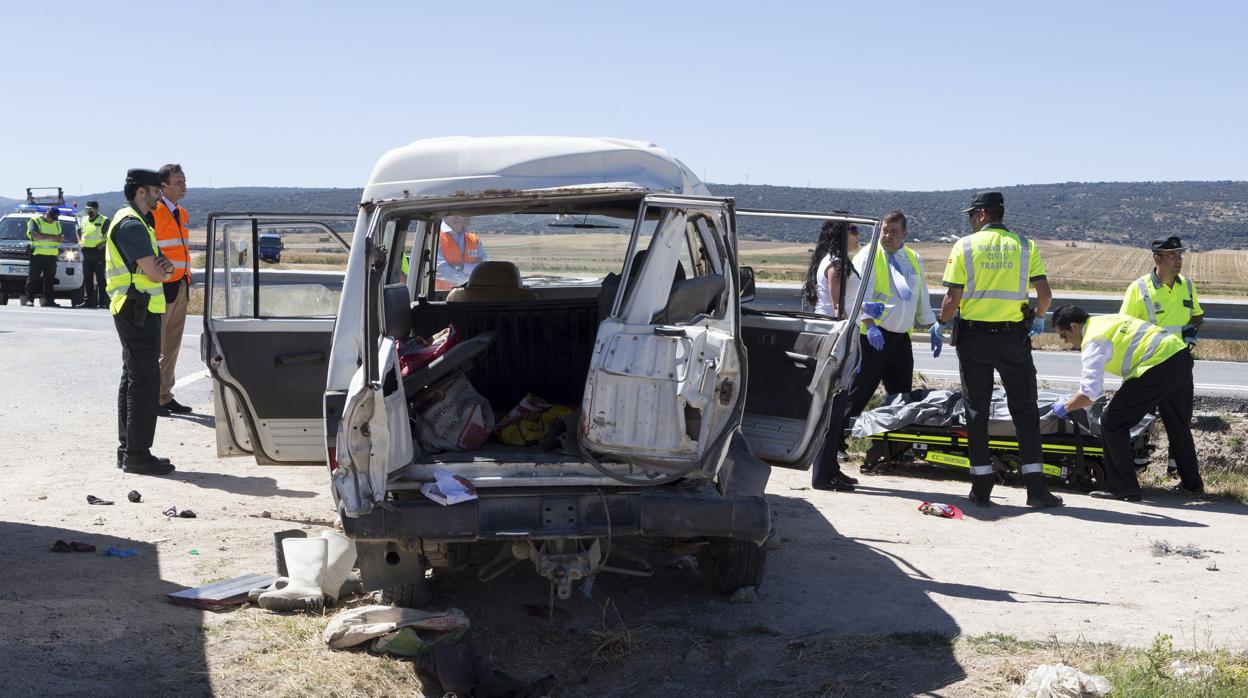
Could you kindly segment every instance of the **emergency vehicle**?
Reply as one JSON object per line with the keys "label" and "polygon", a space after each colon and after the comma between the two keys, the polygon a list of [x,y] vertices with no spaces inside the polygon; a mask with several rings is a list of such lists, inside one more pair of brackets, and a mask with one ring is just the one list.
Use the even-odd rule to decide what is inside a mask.
{"label": "emergency vehicle", "polygon": [[15,210],[0,217],[0,305],[7,304],[10,298],[22,298],[28,276],[31,245],[26,233],[29,219],[44,215],[50,207],[55,207],[61,215],[59,219],[64,240],[59,247],[55,276],[54,295],[56,299],[68,299],[74,306],[83,302],[84,280],[81,249],[78,239],[77,211],[74,207],[66,205],[62,187],[34,187],[26,189],[26,202],[15,207]]}

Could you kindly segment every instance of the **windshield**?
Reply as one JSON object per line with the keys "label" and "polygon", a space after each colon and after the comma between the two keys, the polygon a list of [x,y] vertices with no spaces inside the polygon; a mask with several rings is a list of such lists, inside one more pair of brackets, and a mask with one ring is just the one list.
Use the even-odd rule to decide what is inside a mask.
{"label": "windshield", "polygon": [[[29,219],[28,216],[0,218],[0,240],[27,240],[26,232]],[[77,243],[77,226],[75,221],[63,216],[60,220],[62,233],[67,243]]]}
{"label": "windshield", "polygon": [[[508,262],[516,266],[525,286],[576,286],[597,285],[608,273],[620,273],[634,224],[634,218],[578,212],[558,213],[526,213],[473,216],[448,215],[443,218],[437,248],[435,279],[440,291],[465,284],[474,270],[483,262]],[[645,249],[656,222],[648,220],[643,226],[638,249]]]}

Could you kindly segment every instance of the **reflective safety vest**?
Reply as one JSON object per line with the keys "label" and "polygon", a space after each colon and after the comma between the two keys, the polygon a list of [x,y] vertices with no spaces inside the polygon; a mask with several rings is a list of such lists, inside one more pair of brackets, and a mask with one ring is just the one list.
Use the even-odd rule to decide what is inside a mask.
{"label": "reflective safety vest", "polygon": [[463,235],[463,249],[452,232],[441,231],[439,249],[442,259],[450,265],[462,268],[466,265],[474,265],[484,261],[482,255],[478,236],[474,233],[465,231]]}
{"label": "reflective safety vest", "polygon": [[162,282],[153,281],[142,272],[134,261],[134,272],[130,271],[114,242],[113,236],[120,223],[129,218],[134,218],[141,222],[150,236],[152,253],[155,257],[159,252],[154,230],[141,215],[130,206],[125,206],[116,213],[109,226],[106,241],[105,271],[106,283],[105,288],[110,298],[110,310],[113,315],[117,315],[125,302],[128,290],[132,287],[148,296],[148,312],[153,313],[164,313],[166,304]]}
{"label": "reflective safety vest", "polygon": [[1041,276],[1044,271],[1034,243],[1020,234],[997,225],[990,224],[977,232],[961,239],[951,252],[945,275],[944,281],[962,282],[960,278],[951,278],[951,269],[960,260],[965,271],[960,308],[961,319],[988,322],[1021,322],[1024,316],[1022,308],[1028,303],[1030,271],[1035,267]]}
{"label": "reflective safety vest", "polygon": [[1181,333],[1183,327],[1190,323],[1194,316],[1203,314],[1198,302],[1191,280],[1178,274],[1172,288],[1163,285],[1154,271],[1138,279],[1128,287],[1119,312],[1161,326],[1167,331],[1177,335]]}
{"label": "reflective safety vest", "polygon": [[107,217],[98,214],[93,222],[89,217],[82,218],[79,222],[79,228],[81,232],[80,239],[80,245],[84,248],[95,248],[104,243],[106,228],[108,221]]}
{"label": "reflective safety vest", "polygon": [[[886,304],[891,300],[898,297],[897,291],[893,277],[887,261],[887,253],[882,245],[877,244],[877,250],[874,258],[872,274],[873,278],[872,290],[864,302],[881,302]],[[909,246],[902,247],[917,275],[921,273],[919,260],[917,255]],[[890,311],[886,305],[884,312],[876,322],[877,324],[889,315]],[[860,334],[866,334],[868,326],[860,323]],[[918,288],[912,289],[913,293],[919,293]],[[919,302],[927,302],[925,298]]]}
{"label": "reflective safety vest", "polygon": [[27,229],[27,237],[32,243],[32,255],[51,256],[57,256],[60,244],[58,240],[39,239],[35,237],[35,233],[40,233],[44,235],[57,236],[62,234],[60,221],[48,222],[41,216],[37,216],[28,220]]}
{"label": "reflective safety vest", "polygon": [[1110,341],[1113,353],[1105,366],[1105,370],[1126,380],[1140,376],[1149,369],[1165,361],[1175,354],[1186,350],[1186,345],[1181,338],[1167,332],[1163,328],[1124,314],[1090,316],[1084,328],[1081,349],[1086,349],[1089,343],[1096,340]]}
{"label": "reflective safety vest", "polygon": [[162,200],[155,205],[152,212],[155,224],[155,235],[160,252],[173,263],[174,269],[165,282],[169,283],[179,281],[188,275],[190,262],[189,245],[188,212],[181,206],[176,204],[178,215],[177,220]]}

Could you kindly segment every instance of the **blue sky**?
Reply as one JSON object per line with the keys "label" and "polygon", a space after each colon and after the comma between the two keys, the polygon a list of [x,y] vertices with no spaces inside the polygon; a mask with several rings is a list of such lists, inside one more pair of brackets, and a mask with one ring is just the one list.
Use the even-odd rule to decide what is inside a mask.
{"label": "blue sky", "polygon": [[8,4],[5,11],[6,109],[0,110],[0,195],[18,197],[27,185],[62,185],[71,193],[119,190],[126,168],[180,161],[194,186],[362,186],[378,156],[392,147],[431,136],[525,134],[604,135],[651,141],[667,148],[711,182],[881,189],[931,190],[1064,181],[1248,179],[1248,138],[1243,135],[1248,88],[1248,51],[1243,44],[1248,2],[752,2],[526,2],[191,2],[160,3],[62,3],[52,18],[45,3]]}

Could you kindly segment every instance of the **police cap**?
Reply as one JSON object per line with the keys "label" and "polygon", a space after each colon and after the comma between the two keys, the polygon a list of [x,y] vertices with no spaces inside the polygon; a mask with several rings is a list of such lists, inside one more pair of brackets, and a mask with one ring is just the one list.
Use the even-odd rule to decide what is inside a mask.
{"label": "police cap", "polygon": [[1162,240],[1154,240],[1151,244],[1151,249],[1154,254],[1158,254],[1166,251],[1177,250],[1183,250],[1187,248],[1181,242],[1180,238],[1176,236],[1171,236]]}
{"label": "police cap", "polygon": [[99,206],[99,202],[95,200],[90,200],[86,202],[86,209],[98,210]]}
{"label": "police cap", "polygon": [[995,206],[1004,206],[1004,198],[1002,193],[993,191],[995,192],[980,192],[975,194],[969,207],[963,210],[964,214],[978,209]]}
{"label": "police cap", "polygon": [[127,183],[133,183],[139,186],[163,186],[157,171],[145,169],[135,168],[127,171],[126,178]]}

